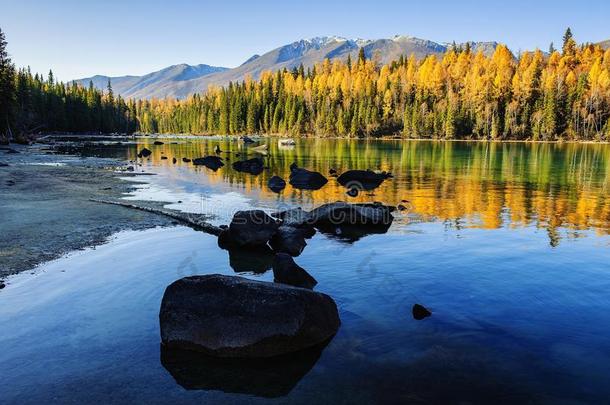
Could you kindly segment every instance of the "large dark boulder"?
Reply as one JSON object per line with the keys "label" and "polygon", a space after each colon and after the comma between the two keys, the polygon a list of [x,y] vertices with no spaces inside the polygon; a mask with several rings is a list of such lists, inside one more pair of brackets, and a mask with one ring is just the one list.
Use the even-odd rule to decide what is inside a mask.
{"label": "large dark boulder", "polygon": [[205,156],[207,157],[193,159],[192,163],[195,165],[202,165],[214,171],[216,171],[220,168],[224,166],[223,159],[217,156]]}
{"label": "large dark boulder", "polygon": [[289,182],[292,186],[298,189],[313,190],[317,190],[323,187],[328,181],[321,173],[308,170],[303,168],[299,168],[294,162],[290,167],[291,173],[290,172]]}
{"label": "large dark boulder", "polygon": [[233,169],[240,172],[244,172],[256,175],[260,174],[264,169],[264,163],[262,159],[257,157],[243,161],[237,161],[232,164]]}
{"label": "large dark boulder", "polygon": [[379,173],[369,170],[350,170],[341,174],[337,179],[340,184],[350,189],[356,188],[357,189],[371,190],[380,186],[385,179],[392,177],[390,173],[384,172]]}
{"label": "large dark boulder", "polygon": [[305,232],[296,227],[281,225],[271,239],[270,244],[274,251],[279,252],[286,253],[292,256],[299,256],[307,244],[305,240]]}
{"label": "large dark boulder", "polygon": [[234,216],[229,226],[228,231],[225,236],[225,240],[228,246],[230,244],[237,247],[254,247],[266,245],[271,238],[276,232],[279,226],[275,219],[269,216],[263,210],[250,210],[246,211],[238,211]]}
{"label": "large dark boulder", "polygon": [[302,288],[313,289],[318,282],[305,270],[295,263],[294,259],[289,254],[283,253],[277,253],[273,262],[273,267],[274,281],[278,283],[286,284]]}
{"label": "large dark boulder", "polygon": [[235,276],[209,275],[182,278],[168,286],[163,297],[159,316],[162,343],[169,348],[193,350],[219,357],[249,358],[271,357],[298,351],[318,345],[328,340],[337,332],[340,322],[335,302],[327,295],[282,284],[255,281]]}
{"label": "large dark boulder", "polygon": [[278,176],[274,176],[269,179],[268,183],[268,187],[274,192],[278,193],[282,191],[286,186],[286,184],[285,180]]}

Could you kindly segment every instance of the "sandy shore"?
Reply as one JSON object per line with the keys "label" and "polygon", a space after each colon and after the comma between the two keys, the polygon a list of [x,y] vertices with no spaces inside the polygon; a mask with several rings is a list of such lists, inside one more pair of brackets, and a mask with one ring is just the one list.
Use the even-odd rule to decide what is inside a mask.
{"label": "sandy shore", "polygon": [[115,199],[133,190],[134,182],[121,180],[130,173],[118,173],[113,169],[126,163],[110,159],[90,158],[85,159],[77,157],[52,154],[46,151],[44,145],[28,146],[10,146],[19,153],[10,152],[6,147],[0,150],[0,279],[8,275],[31,269],[42,262],[54,259],[68,252],[103,243],[110,235],[125,229],[142,229],[173,224],[171,219],[146,212],[92,202],[90,198]]}

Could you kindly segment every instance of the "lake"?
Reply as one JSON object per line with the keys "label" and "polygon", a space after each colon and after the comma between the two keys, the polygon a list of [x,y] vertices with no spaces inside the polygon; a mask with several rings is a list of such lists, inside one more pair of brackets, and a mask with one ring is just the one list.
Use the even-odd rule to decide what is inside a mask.
{"label": "lake", "polygon": [[[157,174],[136,179],[144,182],[126,199],[164,201],[167,208],[210,215],[212,224],[227,224],[236,210],[255,207],[269,211],[298,206],[308,209],[336,200],[402,205],[387,233],[352,235],[318,232],[295,261],[319,281],[315,290],[330,295],[337,303],[342,323],[338,333],[327,346],[268,362],[219,362],[192,354],[169,353],[160,347],[158,312],[165,287],[186,275],[220,273],[273,281],[272,271],[254,258],[232,257],[218,247],[215,237],[181,226],[119,233],[104,245],[74,253],[12,278],[10,287],[0,293],[0,398],[9,403],[123,402],[174,403],[320,403],[601,404],[610,399],[610,194],[610,145],[590,144],[497,143],[316,139],[299,139],[294,146],[280,146],[276,138],[262,138],[269,151],[263,158],[268,169],[256,176],[232,170],[230,162],[260,155],[235,137],[167,138],[161,146],[144,136],[135,143],[97,143],[59,148],[59,152],[134,160],[143,146],[154,152],[135,169]],[[375,190],[363,190],[353,198],[332,177],[320,190],[298,190],[289,185],[280,193],[271,192],[266,183],[273,174],[287,179],[291,162],[328,176],[329,170],[369,169],[389,171],[394,175]],[[211,154],[218,145],[228,164],[216,172],[181,161]],[[410,310],[416,302],[432,310],[432,317],[415,321]]]}

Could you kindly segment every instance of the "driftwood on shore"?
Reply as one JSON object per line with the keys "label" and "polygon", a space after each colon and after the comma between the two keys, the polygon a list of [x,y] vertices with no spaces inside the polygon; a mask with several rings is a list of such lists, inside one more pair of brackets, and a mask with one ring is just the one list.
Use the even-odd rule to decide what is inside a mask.
{"label": "driftwood on shore", "polygon": [[198,230],[217,236],[221,233],[222,229],[214,225],[210,224],[204,220],[204,215],[179,212],[175,211],[170,211],[151,207],[141,206],[125,202],[119,201],[95,199],[90,199],[92,202],[115,205],[139,210],[169,217],[186,225]]}

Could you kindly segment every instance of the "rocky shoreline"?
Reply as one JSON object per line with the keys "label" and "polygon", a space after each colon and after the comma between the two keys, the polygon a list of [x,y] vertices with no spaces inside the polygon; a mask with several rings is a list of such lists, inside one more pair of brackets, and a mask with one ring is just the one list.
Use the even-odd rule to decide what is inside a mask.
{"label": "rocky shoreline", "polygon": [[[136,175],[132,173],[116,171],[125,163],[114,159],[84,158],[55,154],[42,143],[29,146],[13,145],[0,149],[0,281],[7,276],[32,269],[40,263],[55,259],[67,253],[104,243],[112,234],[124,230],[138,230],[171,225],[175,222],[170,218],[134,210],[128,210],[91,201],[90,198],[107,199],[116,199],[133,190],[136,183],[120,178]],[[148,206],[162,206],[147,201]]]}

